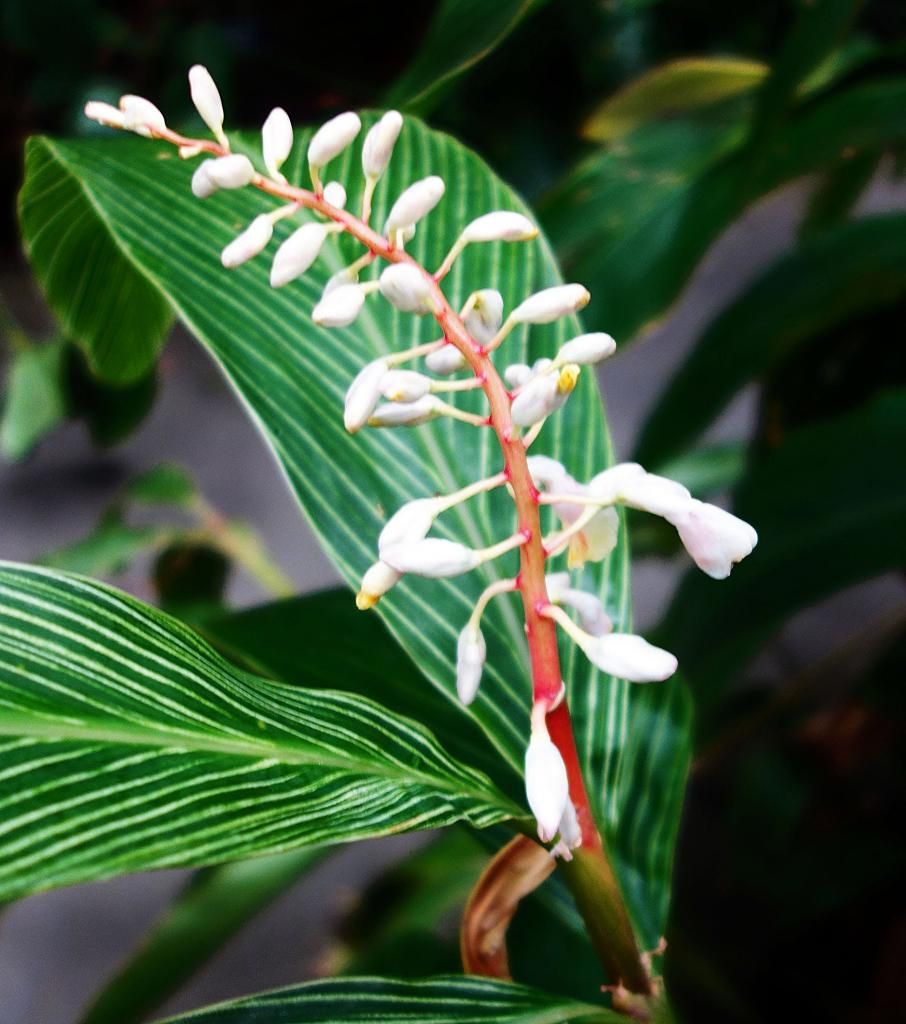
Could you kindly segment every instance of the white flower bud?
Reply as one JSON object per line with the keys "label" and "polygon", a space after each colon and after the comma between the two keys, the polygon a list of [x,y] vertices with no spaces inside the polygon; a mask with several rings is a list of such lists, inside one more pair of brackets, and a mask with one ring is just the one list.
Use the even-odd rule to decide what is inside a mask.
{"label": "white flower bud", "polygon": [[482,289],[476,293],[472,307],[464,317],[464,325],[475,340],[481,344],[488,344],[498,332],[502,322],[504,301],[500,292],[495,289]]}
{"label": "white flower bud", "polygon": [[571,850],[580,846],[582,841],[581,832],[574,804],[568,798],[559,826],[559,831],[562,843],[566,849],[567,853],[561,855],[567,860],[572,859]]}
{"label": "white flower bud", "polygon": [[103,125],[114,128],[126,129],[126,120],[123,111],[113,105],[99,101],[90,101],[85,104],[84,113],[87,118]]}
{"label": "white flower bud", "polygon": [[320,169],[350,145],[361,129],[361,121],[355,112],[345,112],[333,118],[320,127],[310,142],[308,150],[308,162],[310,167]]}
{"label": "white flower bud", "polygon": [[581,627],[588,633],[594,636],[605,635],[612,632],[613,626],[611,621],[605,610],[602,602],[598,596],[584,591],[568,587],[563,590],[560,596],[559,604],[573,608],[578,614]]}
{"label": "white flower bud", "polygon": [[385,358],[379,358],[365,365],[354,378],[345,396],[344,425],[349,433],[355,433],[365,425],[380,400],[380,382],[390,367]]}
{"label": "white flower bud", "polygon": [[545,418],[563,405],[575,387],[579,373],[579,367],[574,364],[570,364],[561,370],[560,374],[534,375],[521,390],[511,404],[511,413],[514,425],[528,427]]}
{"label": "white flower bud", "polygon": [[317,257],[328,233],[328,228],[326,224],[312,222],[304,224],[290,235],[278,248],[273,261],[270,277],[271,286],[276,288],[281,287],[296,279],[312,265]]}
{"label": "white flower bud", "polygon": [[429,176],[410,185],[398,198],[391,209],[384,227],[385,234],[389,235],[415,224],[435,207],[444,194],[445,186],[443,180],[437,176]]}
{"label": "white flower bud", "polygon": [[378,539],[378,551],[382,552],[399,544],[422,540],[426,537],[443,506],[438,498],[422,498],[407,502],[387,521]]}
{"label": "white flower bud", "polygon": [[272,110],[265,121],[262,128],[262,150],[265,167],[272,178],[281,180],[280,168],[288,157],[292,149],[293,139],[293,128],[289,117],[285,110],[279,107]]}
{"label": "white flower bud", "polygon": [[643,467],[636,463],[620,463],[599,473],[588,482],[587,489],[588,493],[603,503],[609,504],[621,500],[620,496],[626,486],[630,486],[635,478],[641,478],[647,475]]}
{"label": "white flower bud", "polygon": [[338,288],[345,285],[354,284],[358,282],[358,270],[349,267],[345,267],[331,276],[326,283],[322,292],[322,299]]}
{"label": "white flower bud", "polygon": [[590,299],[590,294],[586,288],[579,284],[566,284],[545,289],[528,297],[511,314],[512,320],[518,323],[539,324],[550,323],[557,319],[574,314],[586,306]]}
{"label": "white flower bud", "polygon": [[386,112],[378,122],[374,124],[367,134],[363,145],[362,160],[363,171],[367,178],[377,179],[383,174],[388,164],[403,124],[403,118],[399,112],[392,110]]}
{"label": "white flower bud", "polygon": [[545,575],[545,586],[549,601],[554,604],[559,604],[563,593],[570,589],[570,577],[568,572],[560,572],[550,573]]}
{"label": "white flower bud", "polygon": [[577,487],[576,483],[560,462],[548,456],[542,455],[533,455],[528,457],[527,462],[529,470],[535,484],[540,490],[553,491],[572,491]]}
{"label": "white flower bud", "polygon": [[355,321],[364,305],[365,294],[360,286],[353,284],[339,286],[324,295],[314,308],[311,315],[314,322],[320,326],[331,327],[345,327]]}
{"label": "white flower bud", "polygon": [[607,635],[591,637],[579,642],[580,647],[592,663],[605,673],[631,682],[642,683],[665,680],[674,674],[677,668],[677,660],[674,655],[649,643],[643,637],[633,634],[611,633]]}
{"label": "white flower bud", "polygon": [[223,140],[223,130],[224,112],[221,97],[214,81],[207,68],[201,65],[194,65],[189,71],[188,75],[192,100],[200,116],[214,136],[219,140]]}
{"label": "white flower bud", "polygon": [[207,198],[214,194],[218,190],[218,186],[212,181],[208,173],[210,165],[215,162],[212,160],[204,160],[196,169],[193,174],[191,181],[191,187],[193,194],[196,198],[203,199]]}
{"label": "white flower bud", "polygon": [[503,241],[509,242],[530,240],[538,236],[538,228],[526,217],[519,213],[507,211],[495,211],[479,217],[467,225],[461,236],[464,241],[469,243]]}
{"label": "white flower bud", "polygon": [[344,209],[347,201],[347,194],[343,185],[337,181],[330,181],[324,188],[323,197],[327,203],[339,209]]}
{"label": "white flower bud", "polygon": [[163,113],[152,103],[146,99],[135,95],[125,95],[120,98],[119,105],[124,117],[123,127],[145,137],[152,137],[152,130],[163,131],[167,129]]}
{"label": "white flower bud", "polygon": [[690,492],[682,485],[667,478],[645,472],[641,467],[631,463],[619,465],[596,476],[589,483],[589,490],[596,497],[606,497],[613,501],[619,501],[631,507],[664,517],[681,513],[691,500]]}
{"label": "white flower bud", "polygon": [[238,267],[261,252],[267,245],[273,235],[273,225],[268,215],[258,215],[240,235],[224,248],[221,257],[223,266],[230,269]]}
{"label": "white flower bud", "polygon": [[691,498],[679,512],[667,514],[666,518],[675,526],[685,547],[699,568],[713,578],[723,579],[729,576],[733,565],[751,553],[758,540],[756,531],[746,522],[719,507]]}
{"label": "white flower bud", "polygon": [[587,365],[596,363],[615,353],[616,343],[610,335],[600,332],[579,335],[565,343],[557,354],[557,362],[562,364],[571,362],[581,365]]}
{"label": "white flower bud", "polygon": [[425,365],[431,372],[443,376],[447,376],[465,368],[467,364],[464,355],[452,344],[446,344],[441,348],[428,354],[425,358]]}
{"label": "white flower bud", "polygon": [[460,633],[457,644],[456,686],[458,695],[463,704],[467,706],[473,702],[477,694],[486,657],[486,643],[481,630],[469,622]]}
{"label": "white flower bud", "polygon": [[356,596],[356,604],[359,610],[366,610],[374,606],[386,592],[390,590],[401,578],[402,574],[398,572],[382,561],[378,561],[367,570],[362,579],[359,590]]}
{"label": "white flower bud", "polygon": [[254,177],[255,173],[254,167],[248,157],[242,154],[232,154],[226,156],[207,161],[207,175],[211,182],[219,188],[230,189],[240,188],[249,184]]}
{"label": "white flower bud", "polygon": [[536,819],[539,837],[544,843],[552,840],[557,832],[569,799],[569,789],[566,768],[559,750],[550,739],[547,729],[533,729],[525,757],[525,776],[526,794],[530,809]]}
{"label": "white flower bud", "polygon": [[381,392],[386,399],[393,402],[414,402],[429,393],[431,386],[431,379],[415,371],[407,370],[390,370],[384,377],[381,384]]}
{"label": "white flower bud", "polygon": [[429,394],[414,402],[408,403],[391,403],[380,405],[369,418],[368,425],[376,427],[413,426],[420,425],[436,418],[442,414],[443,410],[442,403],[433,395]]}
{"label": "white flower bud", "polygon": [[527,364],[521,363],[508,365],[504,371],[504,378],[507,384],[513,389],[524,386],[532,377],[532,369]]}
{"label": "white flower bud", "polygon": [[413,265],[404,263],[388,266],[380,275],[380,292],[393,306],[401,311],[415,313],[422,315],[434,309],[429,280]]}
{"label": "white flower bud", "polygon": [[387,549],[381,552],[382,559],[399,572],[406,573],[432,578],[444,578],[460,574],[476,567],[480,562],[479,556],[474,550],[459,543],[443,539],[431,537],[410,543],[403,543]]}

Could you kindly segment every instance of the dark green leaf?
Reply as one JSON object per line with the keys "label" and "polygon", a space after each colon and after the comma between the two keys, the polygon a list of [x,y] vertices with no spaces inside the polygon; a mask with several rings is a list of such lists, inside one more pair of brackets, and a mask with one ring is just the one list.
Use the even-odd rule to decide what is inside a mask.
{"label": "dark green leaf", "polygon": [[161,551],[154,563],[152,576],[160,605],[169,611],[193,622],[202,614],[205,618],[222,607],[231,564],[223,553],[206,543],[198,543],[188,540],[178,540]]}
{"label": "dark green leaf", "polygon": [[129,437],[148,415],[156,397],[158,386],[157,369],[153,368],[133,382],[121,386],[109,384],[93,376],[81,352],[73,346],[68,347],[67,381],[72,415],[83,419],[93,443],[105,447],[117,444]]}
{"label": "dark green leaf", "polygon": [[829,168],[809,198],[808,209],[800,227],[800,238],[807,239],[838,223],[846,218],[876,171],[882,155],[878,150],[870,149],[854,153],[847,152]]}
{"label": "dark green leaf", "polygon": [[61,339],[46,344],[28,345],[13,352],[7,370],[6,391],[0,430],[0,450],[6,458],[13,460],[24,458],[40,440],[64,419],[67,413],[64,367],[67,343]]}

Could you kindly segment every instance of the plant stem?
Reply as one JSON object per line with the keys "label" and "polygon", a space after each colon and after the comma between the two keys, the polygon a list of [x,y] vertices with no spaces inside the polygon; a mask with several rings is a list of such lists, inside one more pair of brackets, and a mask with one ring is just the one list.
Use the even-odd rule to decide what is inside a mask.
{"label": "plant stem", "polygon": [[[517,581],[522,597],[530,659],[534,702],[542,701],[554,708],[547,715],[548,730],[566,765],[570,797],[575,807],[582,840],[572,863],[564,873],[599,955],[614,981],[621,981],[631,991],[648,995],[652,987],[636,944],[620,888],[595,824],[582,773],[562,681],[555,623],[539,614],[550,604],[545,585],[545,553],[542,542],[538,493],[528,467],[526,447],[520,432],[512,424],[509,393],[486,349],[472,337],[440,288],[439,280],[400,247],[378,233],[355,215],[326,203],[323,194],[265,178],[258,173],[251,184],[277,198],[315,211],[340,224],[372,254],[391,263],[411,264],[428,280],[437,320],[447,340],[463,354],[486,396],[490,407],[490,421],[502,450],[505,472],[513,494],[519,531],[528,539],[520,547],[520,571]],[[199,146],[199,140],[186,139],[167,129],[153,134],[179,146]],[[201,148],[218,156],[226,153],[219,145],[206,141]]]}

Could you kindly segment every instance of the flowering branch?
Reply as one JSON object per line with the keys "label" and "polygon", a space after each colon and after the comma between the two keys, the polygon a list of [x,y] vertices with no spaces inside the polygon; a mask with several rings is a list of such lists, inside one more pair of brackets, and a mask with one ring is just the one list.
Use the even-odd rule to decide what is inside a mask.
{"label": "flowering branch", "polygon": [[[602,333],[580,335],[563,345],[553,358],[508,366],[501,377],[492,357],[517,325],[546,324],[580,311],[591,297],[579,283],[551,287],[526,298],[503,319],[504,299],[493,287],[473,293],[457,313],[440,287],[454,263],[471,244],[528,242],[539,231],[521,212],[494,211],[469,222],[433,274],[406,252],[405,246],[445,193],[444,181],[435,175],[414,182],[397,197],[380,232],[370,225],[374,188],[385,170],[402,127],[402,116],[390,110],[368,131],[361,154],[365,185],[359,217],[347,211],[344,186],[321,180],[326,166],[352,143],[362,127],[357,115],[348,111],[324,124],[307,147],[312,189],[291,186],[279,170],[292,149],[293,131],[289,118],[279,107],[268,116],[261,133],[265,176],[243,155],[230,153],[219,93],[206,70],[196,65],[189,74],[193,101],[216,141],[186,138],[168,128],[160,111],[141,97],[123,96],[119,107],[90,102],[85,112],[100,122],[173,143],[186,158],[209,154],[195,169],[191,190],[202,200],[219,190],[252,186],[282,201],[280,207],[258,216],[220,254],[227,269],[244,264],[268,247],[276,223],[306,208],[322,218],[299,226],[279,247],[272,261],[271,285],[284,288],[310,268],[330,234],[347,233],[364,247],[362,256],[329,280],[311,316],[325,328],[351,325],[371,296],[379,294],[399,311],[435,318],[441,333],[439,340],[377,358],[362,368],[347,391],[343,421],[348,430],[414,426],[442,416],[494,431],[501,451],[502,470],[449,496],[411,500],[391,517],[378,538],[378,559],[364,574],[356,604],[364,609],[375,605],[406,573],[434,578],[454,576],[518,549],[519,572],[485,590],[460,635],[457,650],[457,691],[466,705],[476,696],[487,651],[479,623],[489,600],[512,591],[521,596],[531,667],[530,737],[525,758],[526,795],[541,839],[569,864],[567,873],[594,940],[613,977],[635,993],[649,994],[652,987],[591,811],[574,740],[558,652],[558,627],[604,672],[639,683],[665,679],[676,670],[676,658],[634,635],[615,633],[598,597],[572,587],[568,572],[549,573],[547,561],[567,549],[569,568],[605,558],[616,545],[618,522],[613,506],[622,502],[666,517],[677,529],[696,562],[713,576],[723,576],[757,541],[752,529],[724,511],[696,502],[684,488],[633,465],[616,466],[579,485],[555,459],[527,454],[547,418],[568,400],[584,367],[596,364],[616,350],[613,339]],[[515,533],[482,550],[429,535],[437,516],[476,494],[505,485],[514,499]],[[453,400],[459,391],[482,391],[488,411],[480,414],[461,410]],[[551,504],[563,528],[545,539],[541,532],[540,505]],[[360,282],[360,275],[379,260],[386,264],[380,274]],[[426,373],[399,366],[424,357]],[[577,624],[564,608],[578,613]]]}

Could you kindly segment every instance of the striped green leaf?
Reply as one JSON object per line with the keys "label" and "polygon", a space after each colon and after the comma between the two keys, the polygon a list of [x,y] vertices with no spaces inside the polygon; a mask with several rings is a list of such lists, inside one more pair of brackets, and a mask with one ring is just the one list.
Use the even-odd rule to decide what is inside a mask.
{"label": "striped green leaf", "polygon": [[169,1024],[337,1024],[378,1021],[382,1024],[453,1024],[458,1021],[473,1024],[566,1024],[571,1021],[583,1021],[589,1024],[619,1024],[627,1018],[601,1007],[572,1001],[534,989],[493,980],[473,977],[442,976],[422,981],[404,981],[366,977],[320,981],[237,1000],[169,1020]]}
{"label": "striped green leaf", "polygon": [[357,695],[276,684],[231,667],[181,623],[102,584],[37,568],[4,564],[0,574],[0,900],[43,889],[148,868],[206,864],[300,846],[349,840],[464,821],[481,828],[522,813],[485,776],[451,758],[423,727]]}
{"label": "striped green leaf", "polygon": [[[450,490],[499,469],[501,457],[490,432],[441,421],[416,429],[346,435],[341,420],[343,393],[360,365],[378,354],[437,336],[434,322],[397,313],[377,297],[352,327],[334,332],[315,327],[308,316],[328,276],[361,252],[345,238],[330,241],[318,263],[300,282],[275,292],[268,286],[268,262],[264,257],[229,273],[220,266],[219,252],[238,230],[273,202],[248,189],[197,201],[188,189],[192,167],[164,146],[133,138],[104,142],[62,142],[32,139],[21,207],[37,203],[59,176],[76,179],[99,213],[98,224],[132,266],[163,295],[219,363],[260,427],[318,537],[347,582],[354,585],[375,556],[375,541],[385,517],[407,499]],[[671,851],[662,820],[649,814],[650,762],[627,757],[637,702],[664,702],[665,714],[657,718],[658,766],[670,765],[670,780],[657,778],[658,792],[686,773],[684,729],[670,711],[680,699],[667,685],[647,697],[625,684],[606,680],[571,650],[564,649],[564,668],[582,756],[601,825],[620,844],[629,833],[651,843],[649,855],[669,866]],[[409,118],[376,197],[374,222],[382,224],[391,201],[410,181],[436,172],[445,178],[448,195],[420,227],[410,249],[427,266],[437,266],[467,220],[493,209],[524,209],[523,202],[472,153],[451,139]],[[482,588],[499,574],[515,572],[516,558],[451,581],[406,580],[379,605],[379,614],[443,701],[455,703],[455,640]],[[484,623],[489,657],[483,688],[470,712],[510,770],[521,772],[530,698],[526,644],[515,597],[495,600]],[[510,308],[530,292],[561,279],[547,244],[470,246],[444,283],[449,299],[457,305],[475,288],[497,286]],[[544,429],[538,448],[561,459],[575,477],[586,480],[612,458],[594,374],[585,374],[566,407]],[[442,518],[440,532],[478,547],[503,538],[515,527],[512,506],[505,492],[482,496]],[[624,543],[606,565],[586,569],[582,585],[601,592],[617,624],[628,624],[627,548]],[[574,320],[515,334],[507,341],[506,360],[518,361],[548,354],[581,326]],[[360,191],[356,146],[330,165],[330,173],[348,187],[350,208],[357,208]],[[662,925],[667,889],[644,882],[646,908],[635,908],[639,919],[653,906]],[[308,132],[297,132],[297,148],[284,169],[291,180],[300,181]],[[257,159],[257,136],[238,137],[234,144]],[[470,395],[462,404],[481,409],[482,396]],[[292,228],[283,222],[275,231],[279,242]]]}

